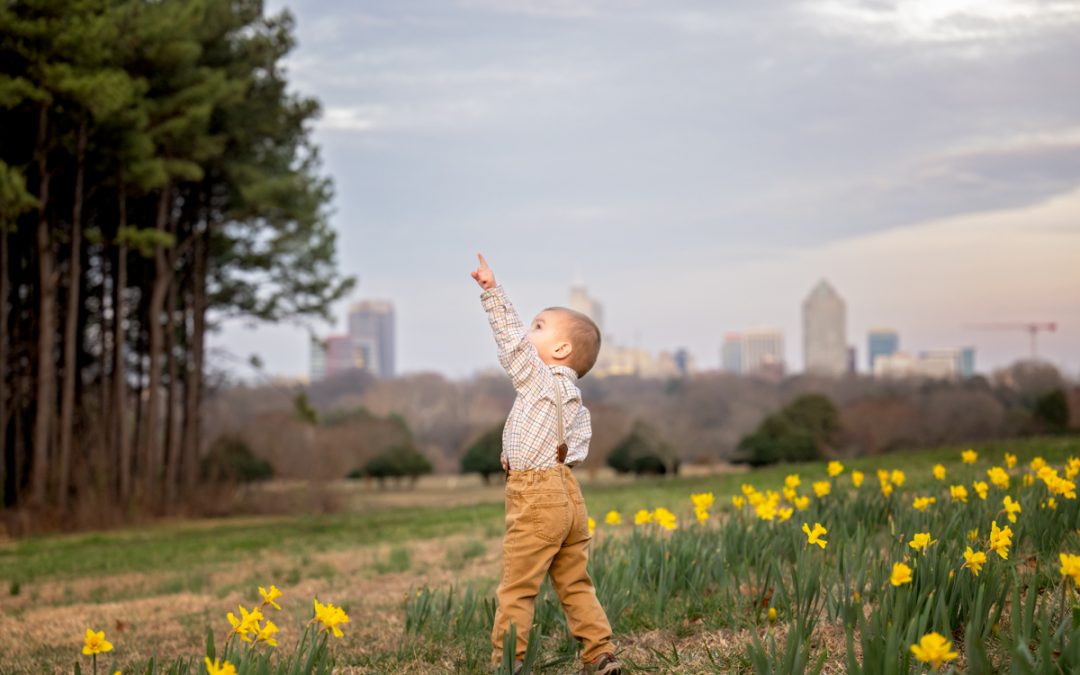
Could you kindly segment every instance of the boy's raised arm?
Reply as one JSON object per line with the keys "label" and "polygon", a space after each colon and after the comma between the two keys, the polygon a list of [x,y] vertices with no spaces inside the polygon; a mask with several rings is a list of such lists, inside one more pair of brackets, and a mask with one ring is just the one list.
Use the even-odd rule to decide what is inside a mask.
{"label": "boy's raised arm", "polygon": [[481,295],[481,301],[489,320],[498,349],[498,356],[500,363],[511,379],[516,390],[529,390],[542,388],[550,373],[539,356],[534,346],[528,339],[523,323],[503,289],[496,284],[494,276],[482,255],[478,254],[480,265],[471,275],[485,291]]}

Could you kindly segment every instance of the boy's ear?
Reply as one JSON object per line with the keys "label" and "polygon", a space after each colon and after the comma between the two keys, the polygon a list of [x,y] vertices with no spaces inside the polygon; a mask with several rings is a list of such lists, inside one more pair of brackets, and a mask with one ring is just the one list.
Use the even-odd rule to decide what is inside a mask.
{"label": "boy's ear", "polygon": [[573,350],[572,344],[568,342],[559,342],[554,348],[552,354],[559,359],[565,359],[569,357]]}

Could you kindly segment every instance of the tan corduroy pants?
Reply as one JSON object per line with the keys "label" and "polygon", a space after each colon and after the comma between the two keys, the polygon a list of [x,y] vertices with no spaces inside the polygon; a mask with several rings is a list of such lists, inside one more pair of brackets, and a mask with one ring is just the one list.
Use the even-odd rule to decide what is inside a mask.
{"label": "tan corduroy pants", "polygon": [[567,465],[560,464],[548,469],[510,472],[506,485],[506,510],[503,549],[503,572],[497,594],[498,603],[492,635],[494,665],[501,661],[503,635],[512,622],[516,628],[516,658],[523,659],[533,621],[535,601],[545,575],[549,574],[564,609],[571,634],[583,644],[582,660],[589,662],[612,650],[610,625],[586,569],[590,538],[585,505],[578,482]]}

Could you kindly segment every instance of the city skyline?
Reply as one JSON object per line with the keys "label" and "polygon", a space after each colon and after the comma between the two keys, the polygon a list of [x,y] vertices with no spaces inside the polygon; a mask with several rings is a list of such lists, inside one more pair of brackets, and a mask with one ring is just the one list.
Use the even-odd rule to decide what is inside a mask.
{"label": "city skyline", "polygon": [[[333,213],[341,269],[358,278],[358,296],[394,298],[399,313],[399,372],[438,371],[459,378],[491,365],[492,354],[467,268],[482,250],[524,316],[564,299],[567,286],[579,277],[605,305],[605,329],[627,344],[655,352],[684,345],[703,368],[719,364],[718,342],[731,326],[775,325],[791,337],[800,333],[799,301],[822,275],[847,292],[849,335],[863,335],[870,326],[895,325],[910,346],[975,345],[982,370],[1028,355],[1026,335],[968,330],[970,324],[1000,321],[1055,321],[1060,330],[1040,338],[1040,354],[1075,376],[1080,369],[1080,134],[1080,94],[1072,65],[1080,56],[1080,3],[1045,5],[1025,0],[948,3],[915,0],[736,3],[509,0],[397,3],[298,0],[287,3],[297,17],[298,47],[288,60],[293,87],[322,101],[325,111],[314,132],[336,189]],[[227,323],[212,345],[244,357],[256,349],[272,373],[304,373],[305,328]],[[789,339],[785,361],[801,371],[802,351]]]}

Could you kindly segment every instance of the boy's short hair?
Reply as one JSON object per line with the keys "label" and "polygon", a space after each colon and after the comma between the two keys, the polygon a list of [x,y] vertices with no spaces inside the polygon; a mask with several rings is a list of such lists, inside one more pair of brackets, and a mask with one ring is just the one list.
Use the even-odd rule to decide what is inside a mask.
{"label": "boy's short hair", "polygon": [[594,366],[598,356],[601,344],[601,335],[599,327],[592,319],[583,313],[575,310],[563,307],[549,307],[546,311],[553,311],[562,313],[568,320],[568,333],[567,337],[573,348],[567,363],[577,374],[579,378],[584,377]]}

